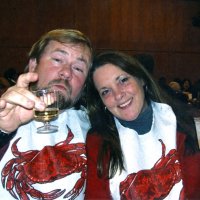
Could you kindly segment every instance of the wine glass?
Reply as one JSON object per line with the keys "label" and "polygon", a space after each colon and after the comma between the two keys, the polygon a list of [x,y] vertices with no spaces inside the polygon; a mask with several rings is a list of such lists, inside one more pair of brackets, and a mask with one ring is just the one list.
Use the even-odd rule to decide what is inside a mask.
{"label": "wine glass", "polygon": [[44,124],[44,126],[37,128],[37,133],[53,133],[58,131],[58,126],[51,125],[50,122],[53,119],[57,117],[58,117],[59,112],[58,103],[58,92],[50,88],[45,88],[34,91],[32,92],[45,103],[46,107],[44,111],[40,111],[36,109],[34,109],[34,119],[37,121],[42,121]]}

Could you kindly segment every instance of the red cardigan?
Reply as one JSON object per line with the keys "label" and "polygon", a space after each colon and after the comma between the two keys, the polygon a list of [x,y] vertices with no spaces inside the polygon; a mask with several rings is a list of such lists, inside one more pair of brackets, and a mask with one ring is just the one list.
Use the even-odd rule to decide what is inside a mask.
{"label": "red cardigan", "polygon": [[[86,189],[85,199],[95,200],[96,199],[101,200],[105,200],[112,199],[110,192],[109,185],[109,180],[105,177],[100,179],[97,175],[97,160],[98,150],[102,142],[101,137],[94,133],[92,134],[88,134],[87,138],[86,145],[88,164],[87,178]],[[183,153],[185,148],[184,143],[185,139],[185,135],[180,133],[177,133],[177,149],[179,153],[182,173],[183,179],[183,183],[185,194],[185,199],[190,200],[200,200],[200,153],[197,153],[191,156],[183,156]]]}

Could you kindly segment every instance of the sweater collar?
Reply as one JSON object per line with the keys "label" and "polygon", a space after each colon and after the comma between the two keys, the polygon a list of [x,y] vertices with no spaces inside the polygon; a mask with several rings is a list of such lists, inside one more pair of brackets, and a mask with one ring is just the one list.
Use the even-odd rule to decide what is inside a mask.
{"label": "sweater collar", "polygon": [[149,105],[148,105],[146,109],[141,113],[139,115],[137,118],[137,119],[130,121],[126,121],[119,119],[118,119],[122,126],[123,125],[125,127],[129,128],[134,130],[140,135],[144,134],[150,131],[152,124],[153,116],[153,112],[151,104]]}

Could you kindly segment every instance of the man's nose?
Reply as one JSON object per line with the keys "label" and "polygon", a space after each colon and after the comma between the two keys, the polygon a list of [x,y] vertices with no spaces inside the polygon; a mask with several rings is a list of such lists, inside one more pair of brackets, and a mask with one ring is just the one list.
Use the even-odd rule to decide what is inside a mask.
{"label": "man's nose", "polygon": [[59,77],[62,79],[67,80],[71,80],[72,76],[72,69],[70,65],[65,64],[65,66],[64,64],[59,72]]}

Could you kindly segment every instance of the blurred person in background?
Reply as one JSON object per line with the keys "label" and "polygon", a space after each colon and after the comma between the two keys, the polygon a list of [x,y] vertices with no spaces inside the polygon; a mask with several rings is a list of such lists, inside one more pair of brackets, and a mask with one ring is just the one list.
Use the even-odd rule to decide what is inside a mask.
{"label": "blurred person in background", "polygon": [[0,97],[10,86],[10,85],[6,78],[2,77],[0,77]]}
{"label": "blurred person in background", "polygon": [[4,77],[7,79],[11,86],[15,85],[18,78],[19,74],[16,69],[12,68],[8,68],[4,73]]}

